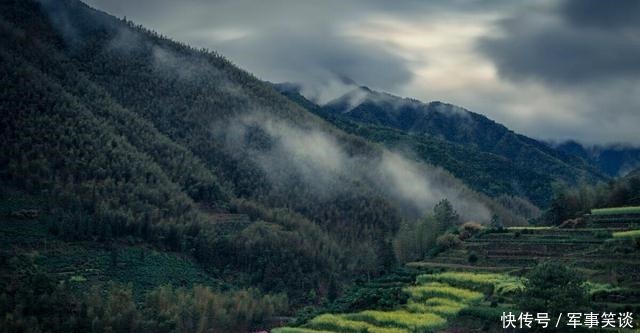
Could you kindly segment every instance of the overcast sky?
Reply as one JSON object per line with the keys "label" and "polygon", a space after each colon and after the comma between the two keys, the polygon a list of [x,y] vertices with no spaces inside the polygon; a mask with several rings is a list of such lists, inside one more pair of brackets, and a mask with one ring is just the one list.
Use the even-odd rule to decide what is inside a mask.
{"label": "overcast sky", "polygon": [[427,101],[438,100],[455,104],[485,115],[521,133],[544,140],[563,140],[571,138],[590,144],[619,143],[640,144],[640,1],[622,0],[611,2],[598,0],[528,1],[497,0],[467,1],[307,0],[184,0],[84,0],[89,4],[119,17],[126,17],[179,41],[216,51],[260,78],[275,82],[291,81],[303,84],[305,94],[321,101],[329,100],[346,89],[340,78],[348,78],[362,85],[399,95]]}

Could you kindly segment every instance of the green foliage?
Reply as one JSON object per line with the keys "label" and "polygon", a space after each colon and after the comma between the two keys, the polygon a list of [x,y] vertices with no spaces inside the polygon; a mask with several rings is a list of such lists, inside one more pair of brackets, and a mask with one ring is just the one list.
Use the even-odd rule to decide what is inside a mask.
{"label": "green foliage", "polygon": [[345,316],[329,314],[324,314],[312,319],[307,326],[311,328],[331,331],[343,333],[359,333],[363,332],[374,333],[408,333],[407,330],[400,328],[391,328],[381,327],[360,321],[346,319]]}
{"label": "green foliage", "polygon": [[473,222],[465,222],[459,229],[459,235],[460,239],[464,240],[472,237],[480,233],[483,228],[480,224]]}
{"label": "green foliage", "polygon": [[280,328],[275,328],[270,332],[275,333],[333,333],[330,331],[322,331],[305,328],[293,327],[278,327]]}
{"label": "green foliage", "polygon": [[533,312],[545,312],[553,314],[557,314],[563,312],[576,312],[581,310],[588,302],[585,280],[579,273],[562,264],[551,262],[545,262],[535,267],[528,275],[524,283],[524,288],[519,294],[517,298],[519,306],[522,310]]}
{"label": "green foliage", "polygon": [[345,317],[349,319],[363,321],[379,326],[385,326],[405,328],[411,330],[432,330],[443,327],[447,321],[439,316],[432,313],[411,313],[403,310],[391,311],[377,311],[369,310],[354,314],[345,315]]}
{"label": "green foliage", "polygon": [[450,233],[446,233],[446,234],[439,236],[436,240],[436,245],[440,248],[444,250],[452,248],[459,246],[462,242],[458,236]]}
{"label": "green foliage", "polygon": [[623,288],[616,286],[614,286],[608,283],[600,283],[589,281],[585,282],[585,288],[587,289],[588,293],[591,298],[597,297],[601,295],[605,295],[614,292],[619,292],[623,290]]}
{"label": "green foliage", "polygon": [[460,217],[451,204],[447,199],[444,199],[434,206],[433,210],[433,214],[435,221],[435,230],[438,235],[443,233],[452,227],[457,225],[460,221]]}
{"label": "green foliage", "polygon": [[435,282],[433,282],[406,288],[406,290],[414,300],[425,300],[432,297],[448,298],[458,302],[472,303],[481,300],[484,296],[482,293],[473,291],[466,289],[453,287],[447,284]]}
{"label": "green foliage", "polygon": [[461,310],[467,307],[467,305],[463,303],[457,302],[447,298],[434,297],[430,298],[423,302],[410,301],[407,305],[407,309],[412,312],[427,313],[434,313],[446,318],[451,318],[457,316]]}
{"label": "green foliage", "polygon": [[640,230],[631,230],[629,231],[613,232],[612,235],[613,238],[640,238]]}
{"label": "green foliage", "polygon": [[420,275],[417,279],[418,283],[440,282],[449,284],[457,287],[461,287],[473,290],[497,294],[502,296],[507,295],[512,295],[520,290],[523,286],[523,279],[505,274],[487,273],[455,272],[445,272],[441,273]]}
{"label": "green foliage", "polygon": [[395,254],[399,261],[404,263],[421,259],[427,254],[435,249],[438,237],[459,223],[459,216],[447,199],[444,199],[434,206],[432,214],[427,214],[421,219],[415,222],[406,222],[402,224],[394,240],[394,248]]}
{"label": "green foliage", "polygon": [[239,331],[248,331],[259,327],[265,320],[278,313],[283,313],[287,308],[287,298],[283,295],[271,295],[261,296],[256,290],[245,290],[221,294],[215,292],[208,287],[196,286],[192,289],[176,289],[169,286],[161,287],[149,294],[145,306],[146,311],[154,318],[163,319],[166,323],[158,322],[163,325],[169,323],[179,332]]}
{"label": "green foliage", "polygon": [[472,252],[468,254],[467,260],[468,262],[473,265],[477,263],[479,259],[479,258],[477,254],[478,253]]}
{"label": "green foliage", "polygon": [[[46,2],[9,0],[0,3],[0,84],[0,112],[9,116],[0,118],[0,184],[30,194],[42,194],[46,199],[40,208],[52,234],[68,242],[85,241],[103,245],[125,241],[194,257],[203,265],[238,275],[266,291],[289,292],[293,303],[320,302],[333,279],[333,294],[340,293],[339,285],[361,276],[375,277],[395,264],[390,242],[400,223],[399,208],[377,189],[373,180],[359,176],[366,166],[340,174],[330,174],[332,195],[321,195],[302,178],[316,179],[320,175],[295,173],[290,162],[300,156],[285,156],[281,168],[260,166],[260,156],[280,138],[260,128],[231,127],[256,114],[306,131],[312,129],[328,136],[347,154],[367,158],[380,157],[380,149],[356,137],[345,134],[289,102],[266,83],[241,70],[217,54],[179,44],[125,20],[120,20],[73,0]],[[113,249],[109,260],[116,271],[127,254]],[[68,35],[57,24],[61,21],[78,34]],[[230,213],[243,223],[222,223]],[[308,300],[309,290],[314,290],[318,299]]]}
{"label": "green foliage", "polygon": [[[579,217],[584,214],[591,212],[594,216],[626,214],[635,214],[639,212],[640,196],[640,177],[637,175],[620,178],[606,184],[598,184],[590,186],[586,185],[581,186],[575,189],[560,189],[553,200],[549,210],[544,213],[540,220],[548,223],[557,225],[568,219]],[[597,208],[599,207],[612,207],[610,208]]]}
{"label": "green foliage", "polygon": [[430,216],[426,216],[422,219],[414,222],[405,222],[400,226],[399,230],[394,239],[393,243],[395,255],[398,260],[403,263],[423,259],[428,250],[435,245],[436,236],[432,227],[434,223],[434,219]]}
{"label": "green foliage", "polygon": [[198,332],[223,331],[246,331],[263,325],[265,320],[276,314],[283,314],[287,309],[287,298],[283,295],[262,295],[254,290],[244,290],[232,292],[218,293],[208,287],[198,286],[189,289],[166,286],[160,287],[149,293],[143,302],[136,304],[131,286],[113,283],[104,289],[97,286],[85,293],[75,294],[66,283],[56,284],[36,266],[25,260],[15,261],[16,271],[8,281],[1,281],[4,287],[0,299],[0,309],[4,315],[0,320],[0,326],[8,332],[29,331],[71,332],[76,331],[109,332]]}
{"label": "green foliage", "polygon": [[613,215],[636,214],[640,214],[640,206],[630,206],[626,207],[616,207],[606,208],[592,209],[591,212],[592,215]]}
{"label": "green foliage", "polygon": [[490,224],[490,228],[493,230],[497,230],[499,231],[504,229],[504,226],[498,215],[494,214],[491,219]]}
{"label": "green foliage", "polygon": [[330,309],[335,312],[352,312],[367,309],[390,310],[406,302],[408,296],[402,291],[402,287],[397,285],[386,286],[374,285],[370,287],[365,286],[361,287],[357,287],[352,291],[348,291],[335,302]]}

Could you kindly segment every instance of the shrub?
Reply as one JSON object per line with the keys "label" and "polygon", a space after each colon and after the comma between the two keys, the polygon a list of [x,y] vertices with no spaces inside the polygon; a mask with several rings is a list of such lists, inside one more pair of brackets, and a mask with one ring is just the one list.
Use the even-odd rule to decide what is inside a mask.
{"label": "shrub", "polygon": [[473,252],[469,254],[468,258],[468,262],[471,264],[476,264],[479,259],[477,254]]}
{"label": "shrub", "polygon": [[500,231],[504,229],[504,227],[500,218],[497,214],[493,214],[490,224],[491,230],[496,231]]}
{"label": "shrub", "polygon": [[437,246],[443,250],[458,247],[461,243],[461,239],[456,236],[450,233],[447,233],[437,238],[436,243]]}
{"label": "shrub", "polygon": [[575,312],[579,310],[588,303],[587,291],[584,278],[578,273],[566,266],[558,263],[549,262],[545,262],[535,267],[528,275],[524,283],[524,288],[520,293],[518,299],[519,304],[522,310],[533,312],[546,312],[552,314],[557,314],[563,312]]}
{"label": "shrub", "polygon": [[464,240],[472,237],[479,233],[482,229],[482,227],[480,224],[473,222],[465,222],[459,229],[459,231],[460,239]]}
{"label": "shrub", "polygon": [[612,237],[612,233],[608,231],[604,230],[599,230],[595,232],[594,233],[594,237],[598,238],[599,239],[607,239],[611,237]]}

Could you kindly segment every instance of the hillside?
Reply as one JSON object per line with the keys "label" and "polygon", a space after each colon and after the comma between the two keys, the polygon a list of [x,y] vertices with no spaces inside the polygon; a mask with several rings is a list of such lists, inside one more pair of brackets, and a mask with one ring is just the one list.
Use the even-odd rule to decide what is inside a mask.
{"label": "hillside", "polygon": [[597,167],[605,173],[613,177],[623,176],[635,169],[640,165],[640,149],[631,146],[623,145],[614,145],[596,146],[588,147],[574,141],[570,141],[555,145],[555,148],[568,154],[572,154],[581,158]]}
{"label": "hillside", "polygon": [[[637,313],[640,308],[639,278],[640,246],[637,229],[640,225],[640,208],[635,210],[622,215],[614,209],[593,211],[586,219],[586,223],[576,228],[539,227],[535,228],[486,228],[476,230],[474,234],[456,242],[436,255],[409,264],[404,274],[391,275],[386,279],[363,285],[360,290],[352,295],[352,301],[345,306],[340,302],[326,313],[308,319],[299,327],[286,327],[272,330],[276,333],[350,332],[354,329],[366,329],[371,332],[405,333],[420,330],[428,332],[468,332],[472,331],[505,332],[501,317],[509,313],[518,316],[526,305],[522,291],[529,288],[530,271],[553,262],[576,271],[577,276],[583,277],[584,301],[579,301],[574,295],[568,298],[570,311],[577,311],[586,305],[585,311],[625,313]],[[372,289],[384,294],[400,289],[404,293],[393,307],[381,300],[365,303],[357,302]],[[563,327],[570,325],[567,318],[558,319],[559,331],[567,331]],[[565,297],[559,289],[550,295],[555,299]],[[553,284],[561,280],[553,280],[555,276],[549,278],[551,288],[559,288]],[[637,327],[638,320],[632,317],[629,327]],[[553,303],[547,301],[542,309],[549,311]],[[392,296],[386,300],[395,300]]]}
{"label": "hillside", "polygon": [[605,175],[579,157],[552,148],[545,144],[516,133],[486,117],[452,105],[439,102],[423,103],[417,100],[402,98],[363,87],[358,88],[322,106],[305,99],[292,84],[275,85],[284,95],[347,131],[373,141],[382,143],[391,148],[413,152],[421,160],[442,167],[467,183],[470,187],[493,197],[507,195],[523,197],[541,207],[546,207],[553,192],[554,183],[575,184],[583,182],[589,183],[607,179]]}
{"label": "hillside", "polygon": [[[321,302],[331,293],[339,293],[358,276],[377,277],[396,264],[391,242],[401,223],[422,217],[446,197],[464,220],[488,221],[494,213],[513,225],[526,223],[523,215],[471,189],[445,171],[420,162],[339,129],[282,96],[269,85],[238,68],[218,54],[177,43],[129,21],[118,19],[74,0],[40,1],[7,0],[0,2],[0,76],[3,88],[0,92],[0,139],[0,175],[3,209],[1,235],[12,241],[2,251],[2,262],[12,262],[1,273],[0,284],[28,293],[33,264],[52,286],[72,282],[78,298],[96,286],[104,292],[111,281],[134,284],[126,293],[139,300],[163,284],[191,287],[196,282],[212,288],[259,288],[260,293],[285,294],[293,308]],[[163,264],[190,272],[185,278],[163,275]],[[63,299],[60,309],[84,304],[82,299]],[[30,307],[11,295],[11,311]],[[145,254],[164,259],[144,260]],[[162,295],[170,298],[172,291],[161,290]],[[261,303],[261,294],[251,299]],[[232,299],[241,294],[224,294]],[[210,296],[208,289],[196,289]]]}

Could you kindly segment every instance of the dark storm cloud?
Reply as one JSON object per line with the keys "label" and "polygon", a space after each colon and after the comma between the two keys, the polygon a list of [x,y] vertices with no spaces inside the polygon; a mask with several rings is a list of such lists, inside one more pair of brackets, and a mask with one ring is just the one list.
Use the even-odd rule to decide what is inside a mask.
{"label": "dark storm cloud", "polygon": [[521,133],[540,139],[564,140],[570,138],[591,143],[626,142],[640,144],[637,128],[640,124],[640,28],[640,1],[562,0],[513,1],[509,0],[415,0],[399,1],[377,0],[265,0],[84,0],[88,4],[120,17],[127,18],[181,42],[214,50],[259,78],[275,82],[289,81],[302,84],[304,95],[323,102],[352,89],[348,80],[380,90],[425,101],[442,100],[482,113]]}
{"label": "dark storm cloud", "polygon": [[316,3],[286,0],[272,2],[252,1],[201,1],[195,0],[180,2],[162,0],[152,1],[144,0],[135,2],[96,0],[89,0],[90,4],[121,16],[127,15],[131,18],[180,40],[201,47],[206,47],[216,50],[237,64],[263,79],[273,81],[294,81],[302,84],[310,95],[321,100],[334,97],[350,89],[342,84],[344,78],[378,89],[392,91],[411,81],[412,73],[404,59],[378,45],[364,42],[344,34],[344,24],[373,11],[396,12],[411,11],[407,8],[414,8],[420,2],[408,2],[400,6],[391,6],[388,1],[355,2],[329,1],[320,6]]}
{"label": "dark storm cloud", "polygon": [[538,79],[548,83],[573,85],[578,84],[590,84],[600,80],[636,78],[640,73],[640,2],[636,1],[618,1],[614,2],[591,0],[568,0],[557,7],[547,8],[536,13],[528,11],[502,21],[500,25],[501,36],[497,37],[488,36],[480,40],[479,49],[495,63],[501,75],[511,79]]}
{"label": "dark storm cloud", "polygon": [[84,0],[90,4],[119,16],[127,16],[142,24],[198,47],[205,47],[215,50],[262,79],[278,82],[289,81],[301,83],[309,96],[324,101],[353,88],[342,84],[341,78],[347,78],[359,84],[386,91],[400,92],[402,87],[410,83],[414,74],[407,60],[399,54],[385,45],[370,43],[346,34],[345,26],[366,17],[380,13],[419,21],[429,21],[430,17],[442,12],[478,11],[504,4],[505,0],[475,1],[428,1],[414,0],[397,2],[384,0],[362,0],[344,1],[340,0],[312,1],[288,0],[261,1],[239,0],[188,0],[184,1],[158,0]]}
{"label": "dark storm cloud", "polygon": [[412,75],[403,59],[377,46],[359,42],[346,37],[336,36],[327,31],[317,30],[304,32],[271,30],[240,39],[228,41],[220,44],[226,55],[232,59],[251,68],[260,68],[260,73],[270,80],[299,82],[306,86],[310,95],[318,95],[317,89],[328,88],[332,81],[349,79],[359,83],[385,90],[391,90],[409,82]]}
{"label": "dark storm cloud", "polygon": [[599,27],[607,29],[617,27],[640,27],[640,1],[634,0],[618,0],[614,2],[598,0],[573,0],[571,1],[566,1],[561,8],[561,12],[571,23],[587,27]]}

